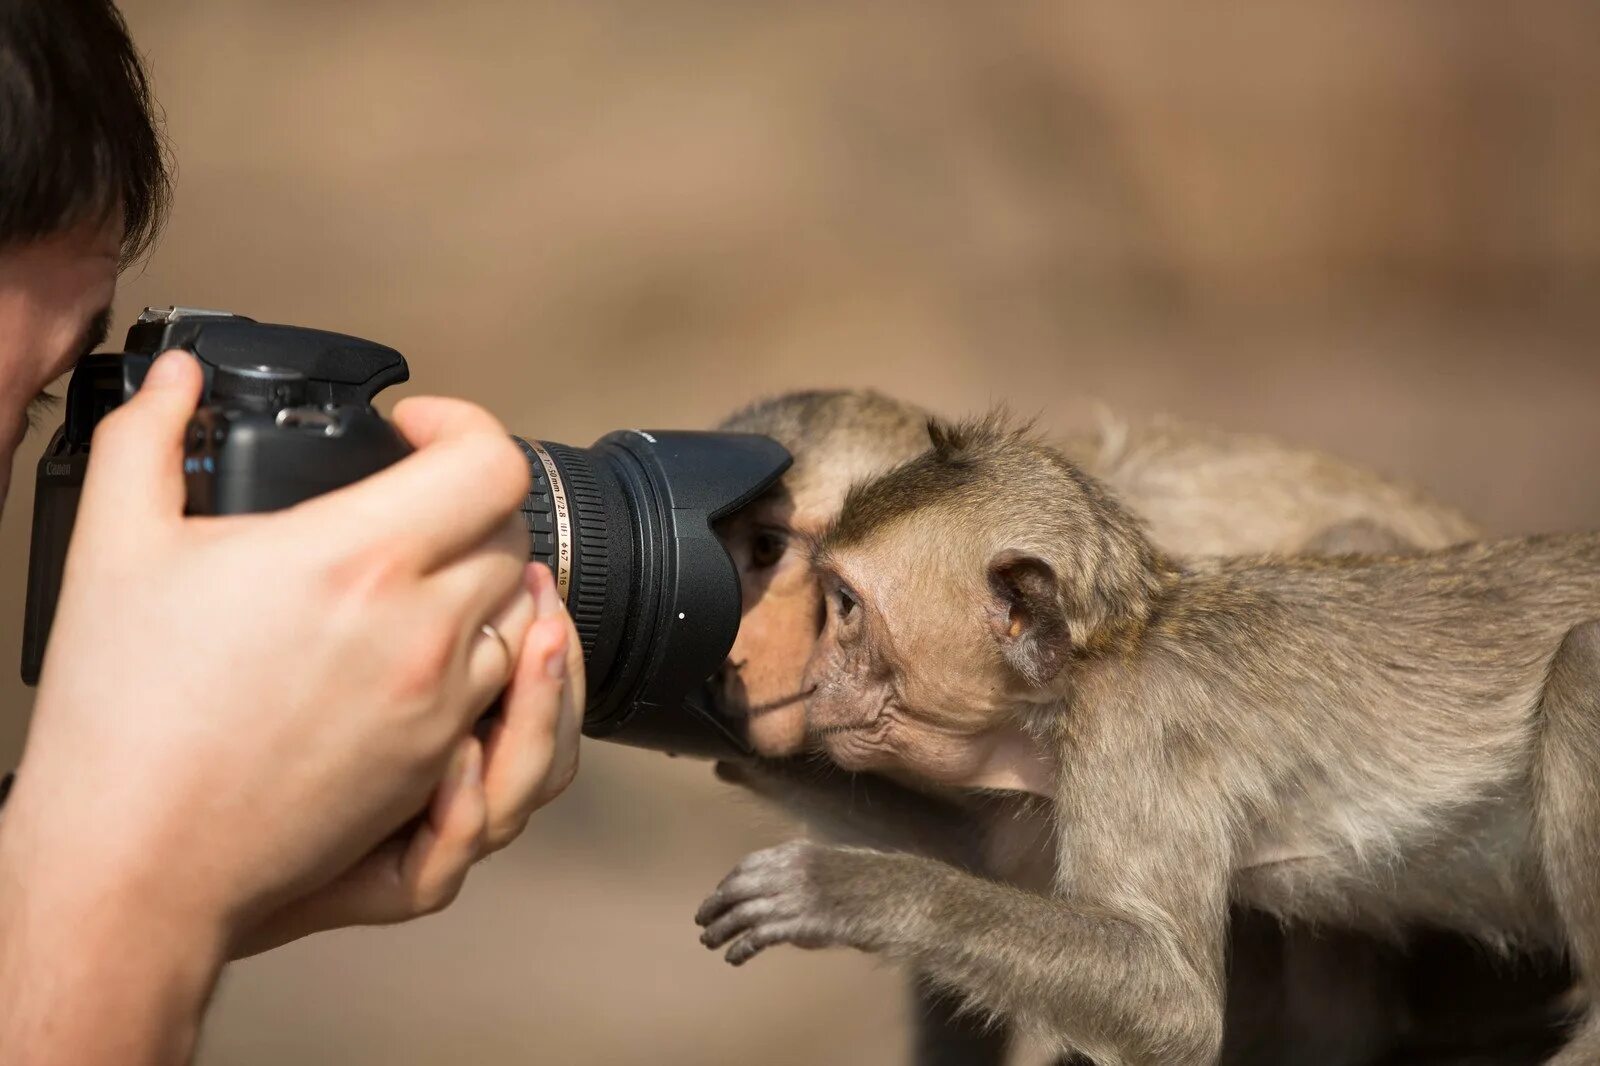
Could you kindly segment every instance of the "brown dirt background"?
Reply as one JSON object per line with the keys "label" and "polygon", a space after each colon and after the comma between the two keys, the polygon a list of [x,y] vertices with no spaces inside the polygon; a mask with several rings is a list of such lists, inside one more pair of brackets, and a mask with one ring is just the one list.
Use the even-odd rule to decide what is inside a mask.
{"label": "brown dirt background", "polygon": [[[874,385],[954,413],[1005,400],[1061,424],[1099,401],[1130,414],[1167,412],[1325,447],[1428,487],[1501,531],[1563,529],[1599,522],[1600,72],[1600,8],[1586,1],[1290,0],[1276,4],[839,2],[788,5],[681,0],[643,2],[127,0],[128,21],[150,59],[179,160],[176,212],[155,257],[125,281],[117,330],[145,303],[185,302],[360,333],[398,345],[411,357],[415,388],[484,400],[516,430],[580,443],[622,425],[704,426],[753,396],[799,385]],[[736,973],[699,948],[689,916],[701,895],[745,850],[783,838],[784,825],[712,781],[708,767],[589,744],[580,781],[514,847],[481,869],[450,913],[409,927],[322,936],[234,968],[211,1023],[201,1061],[212,1064],[593,1063],[882,1064],[903,1056],[902,1005],[894,975],[848,953],[777,952]],[[31,478],[21,476],[1,533],[4,647],[17,647]],[[30,696],[7,672],[0,754],[15,753]]]}

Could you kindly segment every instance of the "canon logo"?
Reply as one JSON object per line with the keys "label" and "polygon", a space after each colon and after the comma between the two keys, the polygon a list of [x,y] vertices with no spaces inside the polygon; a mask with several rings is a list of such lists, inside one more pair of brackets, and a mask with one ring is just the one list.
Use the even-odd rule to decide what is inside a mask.
{"label": "canon logo", "polygon": [[72,469],[71,464],[67,463],[49,462],[45,463],[44,472],[46,476],[63,476],[71,473]]}

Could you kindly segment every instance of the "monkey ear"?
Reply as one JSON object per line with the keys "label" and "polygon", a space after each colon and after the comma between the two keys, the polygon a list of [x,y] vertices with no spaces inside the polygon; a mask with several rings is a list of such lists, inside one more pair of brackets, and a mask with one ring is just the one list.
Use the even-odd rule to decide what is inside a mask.
{"label": "monkey ear", "polygon": [[992,598],[989,613],[990,626],[1003,654],[1014,669],[1032,685],[1041,686],[1052,680],[1062,669],[1070,652],[1070,632],[1061,601],[1059,579],[1048,563],[1038,557],[1015,551],[1003,551],[989,560],[987,575]]}

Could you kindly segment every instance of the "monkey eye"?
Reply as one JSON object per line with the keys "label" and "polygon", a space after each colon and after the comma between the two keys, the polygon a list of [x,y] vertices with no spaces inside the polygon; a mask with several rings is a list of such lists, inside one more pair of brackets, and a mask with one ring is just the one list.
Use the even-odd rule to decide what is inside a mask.
{"label": "monkey eye", "polygon": [[788,537],[784,531],[770,527],[761,527],[756,530],[750,543],[750,561],[753,568],[766,569],[776,566],[781,560],[788,546]]}
{"label": "monkey eye", "polygon": [[852,617],[858,605],[858,601],[853,593],[848,587],[841,585],[836,591],[839,615],[841,620],[847,620]]}

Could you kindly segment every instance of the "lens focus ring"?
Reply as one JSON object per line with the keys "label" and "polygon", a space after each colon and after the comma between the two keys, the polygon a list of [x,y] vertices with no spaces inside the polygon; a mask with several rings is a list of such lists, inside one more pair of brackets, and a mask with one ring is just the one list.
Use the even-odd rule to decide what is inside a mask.
{"label": "lens focus ring", "polygon": [[564,598],[580,637],[586,658],[592,655],[603,617],[610,566],[611,544],[604,499],[589,458],[582,451],[550,442],[530,443],[515,437],[528,459],[533,483],[521,509],[530,534],[530,558],[550,566],[560,584],[565,578]]}

